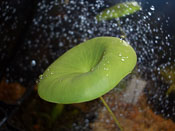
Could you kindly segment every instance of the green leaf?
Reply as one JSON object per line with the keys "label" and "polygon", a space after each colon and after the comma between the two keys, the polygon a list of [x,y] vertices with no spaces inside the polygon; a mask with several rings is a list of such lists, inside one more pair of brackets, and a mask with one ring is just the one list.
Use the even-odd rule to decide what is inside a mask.
{"label": "green leaf", "polygon": [[170,95],[171,93],[175,93],[175,83],[169,86],[171,87],[167,90],[166,95]]}
{"label": "green leaf", "polygon": [[172,63],[170,66],[166,66],[165,68],[161,68],[160,70],[160,74],[163,78],[164,82],[167,82],[165,83],[170,84],[170,88],[167,90],[166,95],[169,95],[171,93],[175,93],[175,67]]}
{"label": "green leaf", "polygon": [[78,103],[92,100],[97,98],[103,95],[112,89],[127,75],[132,71],[136,64],[137,57],[135,52],[133,48],[129,44],[122,40],[118,38],[114,37],[98,37],[93,39],[92,39],[80,44],[69,50],[51,64],[48,68],[40,78],[40,81],[38,87],[38,92],[40,97],[45,100],[50,102],[66,104]]}
{"label": "green leaf", "polygon": [[175,83],[175,66],[171,66],[173,65],[169,66],[168,66],[165,68],[160,69],[160,73],[161,75],[164,79],[166,83],[171,84],[170,82]]}
{"label": "green leaf", "polygon": [[133,2],[128,2],[117,4],[111,7],[106,9],[100,13],[100,14],[96,16],[96,19],[99,21],[106,20],[115,19],[113,18],[118,18],[128,15],[135,13],[135,12],[140,10],[142,9],[140,5],[135,1],[131,1]]}

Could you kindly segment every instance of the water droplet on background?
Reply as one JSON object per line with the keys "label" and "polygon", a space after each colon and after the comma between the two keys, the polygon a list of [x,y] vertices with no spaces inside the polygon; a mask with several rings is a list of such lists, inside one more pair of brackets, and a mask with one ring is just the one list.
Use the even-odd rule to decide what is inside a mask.
{"label": "water droplet on background", "polygon": [[155,10],[155,7],[153,5],[149,8],[153,11]]}
{"label": "water droplet on background", "polygon": [[34,60],[31,61],[31,66],[36,66],[36,61]]}
{"label": "water droplet on background", "polygon": [[153,14],[150,12],[148,12],[148,15],[151,16]]}

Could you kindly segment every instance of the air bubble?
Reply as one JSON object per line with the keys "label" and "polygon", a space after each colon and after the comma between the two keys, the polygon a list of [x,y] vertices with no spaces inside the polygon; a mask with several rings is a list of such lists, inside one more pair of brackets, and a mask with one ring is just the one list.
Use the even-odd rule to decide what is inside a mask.
{"label": "air bubble", "polygon": [[148,15],[151,16],[152,15],[151,12],[148,12]]}
{"label": "air bubble", "polygon": [[155,10],[155,7],[153,5],[149,8],[153,11]]}
{"label": "air bubble", "polygon": [[60,42],[59,45],[59,47],[63,47],[64,46],[63,42]]}
{"label": "air bubble", "polygon": [[36,66],[36,61],[34,60],[31,61],[31,66]]}

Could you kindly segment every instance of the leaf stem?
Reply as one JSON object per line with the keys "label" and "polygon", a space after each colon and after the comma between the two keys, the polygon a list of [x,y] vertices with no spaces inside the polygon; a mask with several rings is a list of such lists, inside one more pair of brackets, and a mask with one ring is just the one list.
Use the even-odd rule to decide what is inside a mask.
{"label": "leaf stem", "polygon": [[114,120],[117,126],[119,127],[120,131],[123,131],[123,129],[120,124],[113,112],[112,112],[110,108],[105,101],[102,96],[100,97],[99,97],[102,102],[110,114]]}
{"label": "leaf stem", "polygon": [[127,36],[122,27],[121,28],[120,19],[119,20],[118,18],[117,23],[120,29],[120,31],[124,37],[124,40]]}

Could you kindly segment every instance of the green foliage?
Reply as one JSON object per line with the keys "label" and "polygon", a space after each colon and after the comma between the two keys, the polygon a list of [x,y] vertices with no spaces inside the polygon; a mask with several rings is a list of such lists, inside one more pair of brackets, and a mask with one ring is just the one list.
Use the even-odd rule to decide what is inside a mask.
{"label": "green foliage", "polygon": [[173,84],[171,84],[169,89],[167,90],[166,95],[169,95],[171,93],[175,93],[175,83]]}
{"label": "green foliage", "polygon": [[48,68],[40,78],[40,81],[38,87],[38,92],[41,98],[45,100],[50,102],[66,104],[77,103],[88,101],[95,99],[103,95],[112,89],[127,75],[132,71],[136,64],[137,57],[135,52],[131,46],[127,43],[119,38],[111,37],[99,37],[92,39],[80,44],[69,50],[51,64]]}
{"label": "green foliage", "polygon": [[174,92],[175,94],[175,66],[170,66],[166,67],[164,70],[164,68],[160,70],[160,73],[162,77],[163,77],[165,82],[170,85],[170,88],[167,90],[166,95],[170,95],[169,94]]}
{"label": "green foliage", "polygon": [[135,13],[135,12],[140,10],[142,9],[140,5],[135,1],[131,1],[133,2],[126,2],[118,4],[115,5],[111,7],[106,9],[96,16],[96,19],[99,21],[104,20],[108,20],[116,18],[118,18],[128,15]]}
{"label": "green foliage", "polygon": [[52,110],[51,114],[51,118],[53,122],[54,121],[62,114],[64,107],[64,105],[62,104],[56,104]]}

